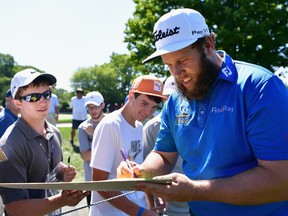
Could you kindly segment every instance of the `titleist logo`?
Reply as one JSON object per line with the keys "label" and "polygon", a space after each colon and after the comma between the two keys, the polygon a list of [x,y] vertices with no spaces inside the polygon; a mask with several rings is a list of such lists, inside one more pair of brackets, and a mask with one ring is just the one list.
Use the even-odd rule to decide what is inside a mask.
{"label": "titleist logo", "polygon": [[155,42],[157,42],[157,41],[167,37],[171,36],[175,34],[178,34],[179,32],[180,27],[176,27],[178,26],[174,27],[174,29],[167,29],[165,32],[161,30],[157,31],[156,31],[153,33]]}

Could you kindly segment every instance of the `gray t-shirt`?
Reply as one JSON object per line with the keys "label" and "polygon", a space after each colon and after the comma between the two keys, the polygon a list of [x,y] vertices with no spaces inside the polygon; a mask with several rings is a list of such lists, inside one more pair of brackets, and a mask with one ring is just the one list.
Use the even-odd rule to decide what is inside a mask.
{"label": "gray t-shirt", "polygon": [[[78,132],[79,146],[80,152],[85,151],[91,151],[91,145],[93,137],[92,135],[87,134],[84,128],[87,124],[91,123],[94,127],[94,131],[99,122],[95,123],[95,121],[94,123],[90,117],[89,119],[88,119],[80,124],[78,128]],[[85,181],[92,181],[92,169],[90,166],[90,161],[84,161],[84,175]]]}
{"label": "gray t-shirt", "polygon": [[[0,145],[9,160],[0,163],[0,167],[1,173],[0,178],[0,182],[15,182],[19,183],[36,182],[45,182],[47,174],[52,171],[55,166],[62,160],[62,152],[61,147],[62,139],[58,129],[46,121],[47,131],[47,136],[44,137],[35,131],[20,117],[15,124],[8,128],[0,140]],[[45,190],[12,189],[4,188],[0,188],[0,192],[3,199],[3,203],[6,204],[15,201],[25,199],[36,199],[45,197]],[[5,173],[1,172],[5,169]]]}
{"label": "gray t-shirt", "polygon": [[[148,121],[145,125],[143,129],[143,142],[144,158],[146,158],[149,153],[153,150],[158,133],[160,129],[161,117],[161,113],[160,113],[152,119]],[[169,202],[168,205],[167,211],[164,213],[170,216],[190,216],[188,203],[184,202]],[[183,160],[181,157],[179,157],[175,166],[172,172],[181,173],[183,174],[182,166]]]}

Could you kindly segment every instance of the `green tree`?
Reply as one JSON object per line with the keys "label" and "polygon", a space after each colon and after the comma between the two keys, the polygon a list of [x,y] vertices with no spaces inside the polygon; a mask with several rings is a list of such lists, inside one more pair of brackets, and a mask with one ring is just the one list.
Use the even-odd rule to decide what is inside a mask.
{"label": "green tree", "polygon": [[11,79],[13,78],[14,74],[26,68],[32,68],[38,71],[42,72],[44,72],[33,66],[25,66],[19,65],[15,62],[14,58],[10,54],[6,54],[0,53],[0,105],[5,106],[5,95],[6,91],[10,88]]}
{"label": "green tree", "polygon": [[132,66],[130,62],[130,56],[126,54],[120,54],[112,53],[110,61],[110,63],[112,67],[115,71],[117,75],[118,87],[119,91],[124,94],[121,94],[120,97],[121,98],[125,97],[126,94],[128,94],[130,87],[132,82],[135,78],[136,77],[140,75],[140,73],[135,70]]}
{"label": "green tree", "polygon": [[70,100],[73,95],[73,93],[69,92],[66,90],[61,88],[57,88],[53,87],[52,90],[52,92],[58,96],[58,98],[60,106],[60,112],[68,112],[72,111],[70,109]]}
{"label": "green tree", "polygon": [[14,59],[11,55],[7,54],[4,54],[0,53],[0,101],[2,101],[1,104],[4,105],[4,100],[6,91],[10,88],[10,85],[11,79],[15,73],[13,69],[15,65],[15,63]]}
{"label": "green tree", "polygon": [[113,53],[110,57],[110,62],[102,65],[86,68],[81,68],[75,72],[71,80],[73,88],[82,87],[87,94],[90,91],[99,91],[103,95],[106,104],[110,104],[112,107],[112,104],[117,103],[120,105],[123,103],[125,98],[129,91],[131,84],[135,77],[139,76],[141,73],[136,70],[132,67],[131,62],[130,56],[126,54],[121,54]]}
{"label": "green tree", "polygon": [[155,22],[164,14],[174,8],[193,8],[199,11],[206,19],[208,26],[218,35],[217,39],[217,48],[225,50],[235,59],[247,61],[264,66],[271,70],[280,66],[286,66],[288,57],[288,46],[287,42],[288,28],[287,22],[288,18],[288,4],[287,0],[277,0],[273,1],[265,0],[233,0],[229,1],[223,0],[193,0],[167,0],[163,1],[149,0],[134,0],[136,8],[132,18],[127,21],[125,32],[125,40],[131,53],[132,64],[141,71],[148,71],[163,74],[168,74],[159,58],[153,60],[153,63],[148,63],[143,66],[139,66],[139,62],[143,60],[155,50],[153,39],[153,27]]}
{"label": "green tree", "polygon": [[103,95],[106,104],[110,103],[118,102],[119,100],[118,93],[118,83],[116,71],[112,68],[111,64],[106,63],[100,66],[95,65],[97,66],[86,68],[81,68],[75,72],[71,79],[72,85],[75,89],[78,87],[82,87],[85,93],[85,94],[91,91],[98,91]]}

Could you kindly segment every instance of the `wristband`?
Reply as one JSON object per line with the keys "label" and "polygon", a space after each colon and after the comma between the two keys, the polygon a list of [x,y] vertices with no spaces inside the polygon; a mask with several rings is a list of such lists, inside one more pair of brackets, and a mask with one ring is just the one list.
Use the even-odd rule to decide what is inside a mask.
{"label": "wristband", "polygon": [[145,208],[141,207],[140,208],[138,211],[136,216],[142,216],[142,215],[145,210]]}

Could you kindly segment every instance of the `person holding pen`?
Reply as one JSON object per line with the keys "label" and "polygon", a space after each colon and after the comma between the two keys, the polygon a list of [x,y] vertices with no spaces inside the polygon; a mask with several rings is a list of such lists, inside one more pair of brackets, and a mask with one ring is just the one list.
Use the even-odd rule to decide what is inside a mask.
{"label": "person holding pen", "polygon": [[[94,133],[92,142],[91,159],[90,165],[93,169],[92,177],[94,181],[112,179],[116,178],[117,168],[120,163],[125,159],[139,163],[143,162],[142,130],[143,126],[141,122],[154,113],[162,99],[163,83],[154,76],[144,75],[135,79],[130,90],[127,103],[121,108],[105,116],[100,122],[96,128]],[[119,216],[129,215],[146,216],[153,216],[157,215],[156,211],[149,209],[143,192],[135,192],[123,197],[117,198],[101,204],[90,206],[89,216],[104,216],[108,215]],[[92,191],[91,196],[91,203],[110,198],[122,194],[122,192],[114,191]]]}
{"label": "person holding pen", "polygon": [[[238,216],[261,215],[272,216],[288,215],[288,101],[288,91],[283,82],[274,74],[261,66],[233,59],[223,50],[216,50],[216,40],[214,32],[210,32],[203,16],[198,11],[186,8],[172,10],[164,15],[155,23],[153,32],[155,41],[156,51],[145,60],[145,62],[161,55],[163,63],[167,65],[177,84],[177,91],[172,93],[162,109],[160,130],[157,137],[154,149],[150,152],[143,163],[138,165],[133,164],[133,169],[138,177],[145,177],[172,178],[174,182],[170,186],[148,183],[140,183],[133,189],[148,192],[167,201],[188,202],[193,215],[209,215],[218,216],[229,215]],[[179,155],[183,160],[183,168],[184,174],[175,173],[169,174]],[[120,164],[118,177],[133,177],[125,162]]]}

